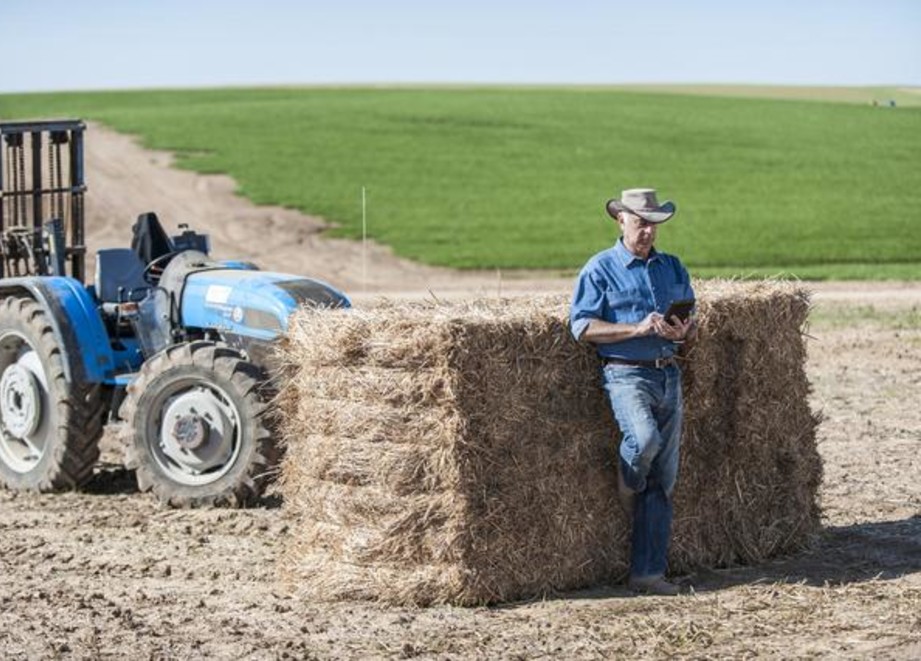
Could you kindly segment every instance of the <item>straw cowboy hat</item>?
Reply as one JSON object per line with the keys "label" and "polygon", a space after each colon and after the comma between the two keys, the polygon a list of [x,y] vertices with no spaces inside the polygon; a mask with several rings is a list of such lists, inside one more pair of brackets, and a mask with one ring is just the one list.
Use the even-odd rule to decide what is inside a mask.
{"label": "straw cowboy hat", "polygon": [[607,213],[616,219],[618,212],[629,212],[651,223],[662,223],[670,219],[676,211],[676,207],[673,202],[667,201],[660,205],[658,202],[655,189],[643,188],[622,190],[620,199],[611,199],[606,204]]}

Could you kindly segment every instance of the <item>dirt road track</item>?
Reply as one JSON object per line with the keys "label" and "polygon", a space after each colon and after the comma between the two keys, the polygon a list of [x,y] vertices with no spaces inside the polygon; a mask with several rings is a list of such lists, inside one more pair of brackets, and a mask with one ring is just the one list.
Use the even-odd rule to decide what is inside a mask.
{"label": "dirt road track", "polygon": [[[919,290],[915,285],[843,285],[825,285],[817,297],[823,314],[810,331],[808,375],[816,387],[811,404],[826,415],[819,434],[826,475],[821,494],[826,531],[813,551],[756,567],[703,572],[693,578],[698,594],[680,599],[632,598],[616,585],[542,601],[488,609],[435,608],[418,610],[359,603],[308,603],[274,580],[278,540],[287,530],[277,495],[270,495],[260,507],[245,511],[161,509],[149,496],[136,494],[131,475],[120,468],[112,439],[105,438],[103,459],[87,492],[56,495],[0,493],[0,656],[6,659],[187,658],[560,658],[597,659],[627,656],[921,658],[921,330],[914,323]],[[261,253],[250,255],[270,268],[316,273],[349,290],[361,286],[360,266],[346,259],[355,246],[323,242],[314,226],[284,210],[251,210],[234,197],[229,180],[169,171],[164,156],[140,151],[129,140],[94,127],[90,139],[90,241],[123,246],[130,237],[130,223],[139,211],[157,209],[165,219],[190,221],[213,234],[218,255],[239,256],[240,245]],[[377,252],[375,290],[416,296],[423,291],[494,294],[495,274],[458,275],[402,263]],[[869,302],[886,314],[865,318],[862,306]],[[564,281],[548,281],[547,287],[569,287]]]}
{"label": "dirt road track", "polygon": [[[214,256],[221,258],[240,258],[252,260],[264,269],[316,276],[356,295],[401,292],[450,292],[455,291],[496,293],[500,277],[495,273],[462,273],[420,265],[396,258],[389,249],[369,242],[366,249],[359,243],[322,237],[320,232],[329,225],[324,220],[279,207],[258,207],[235,195],[236,184],[230,177],[218,175],[203,176],[169,167],[174,158],[168,153],[142,150],[134,138],[119,134],[99,125],[90,124],[86,141],[87,176],[89,191],[87,195],[87,237],[90,249],[128,245],[131,238],[131,226],[140,212],[156,211],[168,232],[175,233],[179,223],[189,223],[194,229],[211,234]],[[537,274],[535,280],[551,280]]]}

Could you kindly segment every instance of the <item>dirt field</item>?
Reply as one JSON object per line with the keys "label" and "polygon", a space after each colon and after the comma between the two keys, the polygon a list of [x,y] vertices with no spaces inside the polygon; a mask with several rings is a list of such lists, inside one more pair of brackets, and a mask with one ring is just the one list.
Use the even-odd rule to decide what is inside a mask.
{"label": "dirt field", "polygon": [[[120,468],[110,437],[104,440],[103,462],[87,492],[56,495],[0,493],[0,648],[3,658],[542,658],[608,658],[619,655],[921,658],[921,296],[921,285],[827,284],[817,290],[808,371],[815,388],[812,404],[826,416],[819,433],[826,478],[821,495],[826,527],[812,551],[761,566],[708,571],[689,577],[697,593],[677,599],[632,597],[619,586],[605,586],[537,602],[478,609],[402,609],[366,603],[308,603],[274,581],[277,540],[287,530],[276,493],[254,510],[168,511],[134,490],[132,476]],[[231,182],[167,170],[164,155],[143,153],[125,139],[94,128],[89,137],[90,238],[97,246],[126,244],[135,213],[151,209],[176,215],[214,233],[218,254],[240,256],[239,247],[259,246],[263,266],[317,274],[351,291],[363,288],[360,248],[322,242],[314,225],[285,210],[255,210],[233,197]],[[496,274],[458,274],[404,264],[375,248],[372,259],[375,283],[358,302],[384,291],[392,296],[491,294],[499,291]],[[568,291],[568,281],[524,276],[502,282],[503,291]]]}

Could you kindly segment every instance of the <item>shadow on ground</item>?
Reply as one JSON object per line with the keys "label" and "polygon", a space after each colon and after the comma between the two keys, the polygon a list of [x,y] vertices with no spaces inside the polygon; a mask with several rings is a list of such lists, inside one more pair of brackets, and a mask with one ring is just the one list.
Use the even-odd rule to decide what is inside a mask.
{"label": "shadow on ground", "polygon": [[[907,575],[921,572],[921,514],[901,520],[864,523],[824,528],[813,547],[800,553],[752,566],[743,566],[721,569],[701,569],[688,576],[676,577],[675,581],[692,586],[696,593],[716,592],[740,585],[772,584],[776,583],[803,584],[816,587],[835,586],[878,580],[894,580]],[[559,599],[604,599],[634,596],[624,585],[604,585],[598,587],[555,595]],[[514,607],[522,603],[505,605]]]}
{"label": "shadow on ground", "polygon": [[134,472],[119,464],[99,463],[96,467],[92,478],[80,490],[89,495],[107,496],[119,494],[129,494],[138,493],[138,488]]}
{"label": "shadow on ground", "polygon": [[699,592],[718,590],[741,584],[770,583],[777,582],[800,583],[817,587],[843,585],[874,580],[890,580],[921,571],[921,515],[901,520],[874,522],[824,528],[814,547],[801,553],[754,566],[700,571],[694,576],[695,589]]}

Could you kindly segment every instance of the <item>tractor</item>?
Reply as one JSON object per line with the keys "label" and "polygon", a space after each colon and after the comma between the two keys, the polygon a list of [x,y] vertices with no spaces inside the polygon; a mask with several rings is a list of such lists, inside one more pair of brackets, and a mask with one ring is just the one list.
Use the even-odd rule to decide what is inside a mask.
{"label": "tractor", "polygon": [[0,483],[9,489],[45,492],[79,488],[91,479],[99,454],[99,441],[107,424],[118,429],[127,469],[134,470],[140,491],[153,491],[162,502],[178,507],[210,505],[242,506],[258,500],[275,471],[280,454],[272,405],[272,344],[285,332],[291,313],[302,306],[335,308],[350,307],[349,297],[324,282],[302,276],[263,271],[247,261],[211,259],[209,237],[180,224],[178,234],[168,235],[154,212],[141,213],[134,224],[131,247],[98,249],[92,281],[86,282],[84,123],[77,120],[0,123],[0,464]]}

